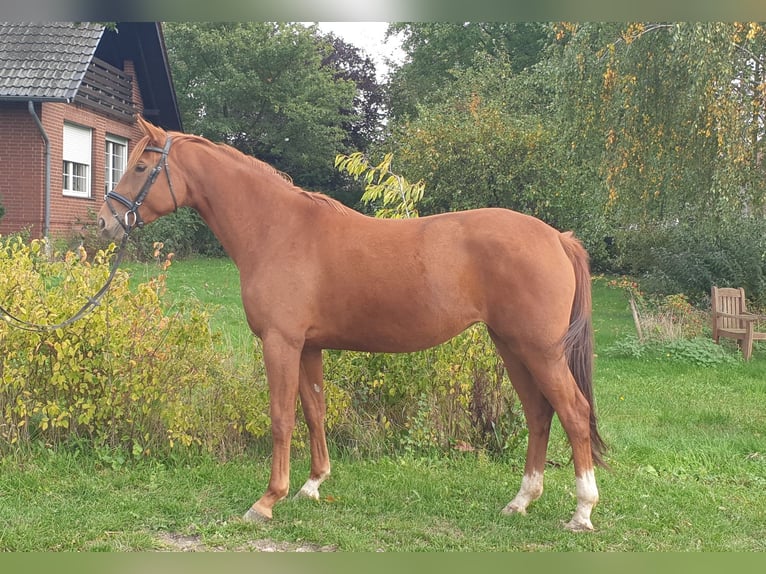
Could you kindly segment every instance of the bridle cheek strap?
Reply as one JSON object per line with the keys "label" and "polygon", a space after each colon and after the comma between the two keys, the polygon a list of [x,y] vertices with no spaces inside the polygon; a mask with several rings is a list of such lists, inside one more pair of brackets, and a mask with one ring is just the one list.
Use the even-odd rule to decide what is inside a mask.
{"label": "bridle cheek strap", "polygon": [[[157,164],[152,170],[137,196],[132,200],[114,191],[107,192],[104,197],[105,201],[113,215],[124,229],[125,233],[129,234],[134,227],[142,227],[144,223],[138,211],[159,174],[164,169],[167,178],[169,190],[174,203],[174,211],[178,210],[178,206],[171,179],[167,160],[173,137],[168,136],[164,148],[152,147],[146,147],[144,151],[151,151],[160,153],[161,157]],[[113,200],[128,208],[122,218],[109,200]]]}

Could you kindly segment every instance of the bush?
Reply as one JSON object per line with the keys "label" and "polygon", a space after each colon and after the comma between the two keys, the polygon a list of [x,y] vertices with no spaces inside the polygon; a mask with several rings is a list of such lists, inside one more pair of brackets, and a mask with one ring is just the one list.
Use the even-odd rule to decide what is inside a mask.
{"label": "bush", "polygon": [[[164,244],[166,251],[174,253],[179,258],[197,255],[213,257],[225,256],[225,251],[218,240],[196,211],[190,208],[181,208],[176,212],[165,216],[141,228],[137,228],[131,231],[131,239],[128,245],[129,257],[142,261],[149,261],[153,260],[154,244],[160,242]],[[105,241],[100,236],[96,212],[90,210],[86,217],[76,219],[80,231],[68,237],[61,237],[55,244],[63,249],[75,249],[79,246],[84,246],[90,255],[107,246]]]}
{"label": "bush", "polygon": [[710,336],[709,313],[693,307],[686,296],[682,294],[676,294],[664,296],[648,295],[640,290],[638,283],[626,277],[608,281],[607,286],[620,289],[626,293],[630,306],[637,334],[628,336],[603,349],[603,356],[626,357],[637,359],[650,358],[656,360],[670,360],[706,366],[735,362],[739,359],[727,347],[715,344]]}
{"label": "bush", "polygon": [[656,226],[624,231],[616,236],[617,250],[616,266],[620,271],[641,279],[641,283],[645,290],[665,294],[686,293],[694,303],[706,303],[712,285],[743,287],[749,297],[759,306],[766,305],[766,220],[755,218],[744,218],[726,225],[698,222]]}
{"label": "bush", "polygon": [[[269,427],[266,389],[262,372],[255,373],[261,384],[254,387],[252,366],[238,368],[216,348],[207,310],[194,302],[171,308],[162,301],[167,260],[157,277],[130,290],[126,273],[118,271],[108,293],[91,314],[65,328],[53,331],[29,332],[0,321],[0,448],[36,439],[49,444],[86,439],[95,445],[123,449],[136,455],[190,448],[225,456],[243,449],[251,439],[265,435]],[[29,323],[54,324],[74,314],[84,303],[83,295],[96,293],[108,276],[115,247],[99,251],[90,261],[84,247],[49,261],[43,241],[0,237],[0,304]]]}
{"label": "bush", "polygon": [[435,451],[464,450],[480,450],[502,456],[518,454],[516,450],[526,436],[523,414],[501,362],[484,328],[476,325],[443,345],[421,352],[406,354],[383,354],[352,352],[330,352],[326,366],[326,378],[333,381],[349,396],[349,407],[331,430],[336,443],[353,453],[366,454],[383,454],[382,450],[387,448],[427,454]]}
{"label": "bush", "polygon": [[141,260],[151,260],[154,242],[162,242],[168,251],[175,253],[179,257],[187,257],[191,255],[198,255],[216,257],[224,256],[225,252],[217,239],[196,211],[189,208],[181,208],[177,212],[161,218],[135,231],[132,235],[136,249],[136,257]]}
{"label": "bush", "polygon": [[742,361],[742,357],[736,349],[726,344],[718,345],[712,339],[705,337],[698,337],[691,339],[685,339],[681,338],[667,341],[653,340],[640,341],[637,337],[631,335],[615,342],[602,350],[601,354],[606,357],[619,358],[645,359],[655,361],[670,361],[709,367],[724,364],[735,364]]}

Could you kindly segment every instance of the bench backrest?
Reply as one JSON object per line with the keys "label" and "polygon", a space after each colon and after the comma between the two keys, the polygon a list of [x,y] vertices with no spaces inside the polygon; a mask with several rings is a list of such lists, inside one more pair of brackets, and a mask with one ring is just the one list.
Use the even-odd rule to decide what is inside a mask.
{"label": "bench backrest", "polygon": [[743,325],[736,318],[718,315],[722,313],[733,315],[739,315],[746,312],[746,306],[745,293],[743,288],[721,288],[713,286],[711,294],[711,304],[713,315],[714,327],[725,329],[742,329]]}

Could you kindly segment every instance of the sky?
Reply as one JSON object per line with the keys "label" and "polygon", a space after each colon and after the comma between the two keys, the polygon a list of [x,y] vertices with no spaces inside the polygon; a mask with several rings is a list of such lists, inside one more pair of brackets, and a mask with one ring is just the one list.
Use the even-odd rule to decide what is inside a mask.
{"label": "sky", "polygon": [[317,22],[319,29],[324,32],[331,32],[342,39],[347,43],[359,48],[370,56],[375,63],[377,76],[379,81],[383,80],[388,70],[385,59],[392,59],[397,62],[401,61],[404,55],[395,37],[385,40],[385,34],[388,24],[387,22]]}

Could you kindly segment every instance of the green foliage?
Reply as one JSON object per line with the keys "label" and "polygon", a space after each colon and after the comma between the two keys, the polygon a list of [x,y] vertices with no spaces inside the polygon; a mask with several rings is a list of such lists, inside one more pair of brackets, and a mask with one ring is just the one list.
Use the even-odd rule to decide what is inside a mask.
{"label": "green foliage", "polygon": [[393,148],[402,171],[415,179],[422,179],[428,183],[428,192],[421,203],[421,212],[425,214],[484,207],[503,207],[533,215],[562,230],[574,230],[587,246],[596,267],[608,257],[604,240],[609,234],[601,199],[579,174],[589,173],[587,166],[580,166],[583,158],[562,143],[561,126],[551,112],[555,86],[551,65],[539,64],[532,69],[517,73],[508,58],[476,55],[470,68],[454,72],[452,81],[431,95],[431,104],[421,107],[416,119],[391,122],[391,136],[386,144]]}
{"label": "green foliage", "polygon": [[192,255],[213,256],[223,256],[225,253],[221,244],[196,211],[189,208],[181,208],[176,212],[161,218],[143,228],[136,230],[132,236],[136,256],[141,260],[151,260],[154,252],[154,243],[162,242],[166,251],[174,253],[177,257],[187,257]]}
{"label": "green foliage", "polygon": [[392,140],[403,172],[428,182],[429,193],[423,202],[423,211],[431,213],[490,206],[511,208],[535,214],[546,215],[551,201],[545,194],[544,180],[551,177],[545,157],[547,135],[538,119],[532,115],[520,113],[511,102],[519,87],[508,62],[500,60],[481,60],[474,69],[458,74],[456,79],[439,93],[440,100],[420,109],[417,119],[392,125]]}
{"label": "green foliage", "polygon": [[368,161],[361,152],[355,152],[350,155],[339,154],[335,160],[335,167],[341,172],[345,172],[357,179],[362,178],[365,183],[365,191],[361,198],[362,202],[379,206],[375,213],[376,217],[389,218],[406,218],[418,216],[417,205],[423,197],[425,184],[422,180],[414,184],[409,183],[404,177],[391,172],[390,167],[394,154],[386,154],[382,162],[376,166],[370,166]]}
{"label": "green foliage", "polygon": [[344,149],[348,134],[345,128],[355,119],[354,98],[357,92],[356,84],[323,63],[332,47],[317,37],[317,31],[296,23],[252,22],[233,23],[166,23],[165,28],[170,63],[186,130],[212,140],[225,142],[248,154],[253,155],[290,174],[297,184],[312,189],[326,189],[333,178],[332,159]]}
{"label": "green foliage", "polygon": [[511,63],[513,73],[518,73],[535,65],[540,59],[549,31],[545,23],[534,22],[402,22],[390,24],[389,33],[402,35],[402,49],[409,55],[404,63],[392,72],[388,87],[392,119],[399,121],[415,117],[440,99],[439,91],[450,86],[460,72],[473,68],[476,57],[505,59]]}
{"label": "green foliage", "polygon": [[447,452],[452,449],[464,451],[482,450],[498,456],[520,456],[523,452],[519,449],[526,436],[520,405],[504,372],[502,362],[483,327],[475,326],[445,344],[422,352],[406,354],[382,354],[351,352],[329,352],[325,370],[326,379],[332,381],[349,396],[349,408],[331,431],[336,444],[354,453],[379,454],[401,450],[417,453]]}
{"label": "green foliage", "polygon": [[[29,333],[0,321],[0,444],[4,447],[33,440],[52,444],[85,438],[95,445],[121,449],[136,456],[188,447],[225,456],[242,449],[252,437],[262,436],[268,429],[265,385],[255,389],[250,379],[253,373],[237,370],[214,348],[215,337],[209,327],[209,313],[194,301],[171,308],[162,303],[168,259],[157,277],[130,289],[127,274],[119,270],[108,293],[93,313],[62,330]],[[96,292],[106,280],[114,247],[99,251],[90,262],[84,249],[67,253],[52,262],[45,257],[44,243],[36,239],[30,243],[14,237],[2,239],[0,247],[0,302],[28,322],[51,325],[72,315],[82,305],[84,296]]]}
{"label": "green foliage", "polygon": [[693,302],[700,303],[706,301],[712,285],[724,287],[742,287],[757,306],[766,306],[766,221],[759,217],[742,217],[735,221],[718,223],[702,220],[683,221],[674,225],[656,225],[622,231],[615,236],[615,267],[634,277],[640,277],[645,290],[662,293],[686,293]]}
{"label": "green foliage", "polygon": [[628,335],[603,348],[601,353],[604,357],[641,359],[655,361],[669,361],[709,367],[720,365],[731,365],[743,361],[736,349],[726,345],[717,345],[710,337],[698,337],[691,339],[680,338],[671,340],[650,340],[640,341],[635,335]]}
{"label": "green foliage", "polygon": [[764,172],[759,166],[764,144],[759,132],[765,107],[759,91],[764,78],[762,55],[766,34],[761,26],[712,22],[708,23],[597,23],[556,25],[556,41],[551,50],[557,88],[556,107],[562,138],[560,149],[572,148],[591,169],[571,175],[589,175],[589,181],[581,181],[603,200],[603,207],[625,226],[667,222],[694,216],[733,218],[764,205]]}
{"label": "green foliage", "polygon": [[709,312],[695,308],[684,294],[675,294],[664,296],[647,294],[640,290],[638,283],[624,276],[608,281],[607,286],[625,291],[630,305],[636,332],[613,342],[602,350],[603,356],[673,361],[703,366],[710,366],[735,363],[741,360],[741,356],[732,350],[727,344],[719,345],[714,343],[710,336],[709,319]]}

